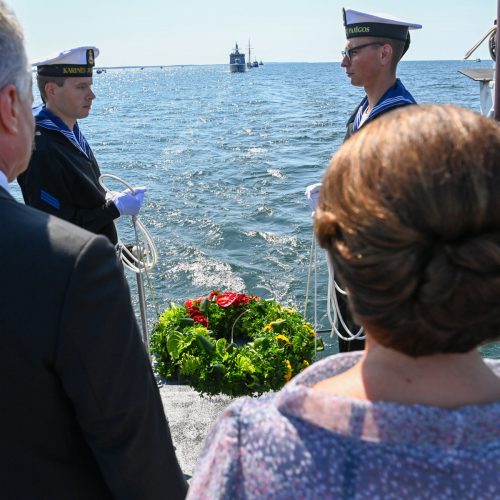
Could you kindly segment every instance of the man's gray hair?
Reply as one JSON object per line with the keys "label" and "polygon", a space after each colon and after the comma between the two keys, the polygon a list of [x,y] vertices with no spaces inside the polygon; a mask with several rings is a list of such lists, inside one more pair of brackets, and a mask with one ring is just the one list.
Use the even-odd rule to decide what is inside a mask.
{"label": "man's gray hair", "polygon": [[12,84],[17,88],[19,94],[22,98],[26,97],[30,89],[31,74],[28,69],[28,62],[24,44],[24,36],[20,25],[14,13],[0,0],[0,90],[7,85]]}

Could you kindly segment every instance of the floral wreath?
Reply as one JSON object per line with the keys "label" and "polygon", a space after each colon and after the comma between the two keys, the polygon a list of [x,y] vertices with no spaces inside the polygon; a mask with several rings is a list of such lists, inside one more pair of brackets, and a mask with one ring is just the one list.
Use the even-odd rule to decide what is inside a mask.
{"label": "floral wreath", "polygon": [[249,296],[242,293],[212,291],[208,296],[195,299],[186,300],[183,306],[173,304],[163,312],[153,330],[150,347],[156,361],[155,368],[160,375],[170,380],[177,380],[190,385],[202,394],[225,394],[232,396],[259,394],[271,390],[277,390],[311,363],[317,351],[323,350],[323,342],[316,336],[312,327],[296,310],[284,307],[273,300],[264,300],[254,295]]}

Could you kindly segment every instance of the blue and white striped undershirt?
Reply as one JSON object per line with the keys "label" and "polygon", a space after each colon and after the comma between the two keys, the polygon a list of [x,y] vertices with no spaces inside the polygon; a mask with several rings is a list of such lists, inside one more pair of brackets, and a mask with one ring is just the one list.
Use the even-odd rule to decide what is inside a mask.
{"label": "blue and white striped undershirt", "polygon": [[363,115],[369,104],[366,96],[359,108],[354,121],[353,130],[356,132],[364,125],[380,114],[391,109],[411,104],[416,104],[416,102],[412,95],[408,92],[400,80],[397,78],[395,84],[387,90],[374,107],[367,118],[363,122],[362,119]]}
{"label": "blue and white striped undershirt", "polygon": [[44,105],[33,108],[33,113],[36,121],[36,125],[46,129],[57,131],[64,135],[72,144],[90,159],[90,147],[80,130],[77,121],[71,131],[64,122],[58,117],[52,113]]}

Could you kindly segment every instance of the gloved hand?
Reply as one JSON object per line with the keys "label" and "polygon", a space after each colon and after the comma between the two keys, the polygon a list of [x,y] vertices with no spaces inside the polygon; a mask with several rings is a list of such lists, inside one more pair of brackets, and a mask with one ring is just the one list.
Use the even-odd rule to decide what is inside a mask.
{"label": "gloved hand", "polygon": [[144,187],[135,187],[133,193],[128,189],[119,194],[113,198],[113,202],[117,208],[121,215],[138,215],[147,189]]}
{"label": "gloved hand", "polygon": [[319,193],[322,183],[318,183],[307,186],[305,193],[306,202],[313,213],[316,209],[319,201]]}

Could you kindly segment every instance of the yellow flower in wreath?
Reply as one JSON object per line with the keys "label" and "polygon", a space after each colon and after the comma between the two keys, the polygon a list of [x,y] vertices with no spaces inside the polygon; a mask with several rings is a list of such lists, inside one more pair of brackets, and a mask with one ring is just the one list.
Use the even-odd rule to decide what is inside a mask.
{"label": "yellow flower in wreath", "polygon": [[292,377],[292,369],[291,364],[289,360],[285,360],[286,372],[284,376],[285,381],[288,382]]}
{"label": "yellow flower in wreath", "polygon": [[314,336],[315,334],[314,329],[310,323],[308,322],[306,322],[302,327],[303,329],[307,331],[310,336]]}
{"label": "yellow flower in wreath", "polygon": [[287,345],[291,345],[291,344],[290,340],[284,335],[280,334],[275,337],[277,341]]}

